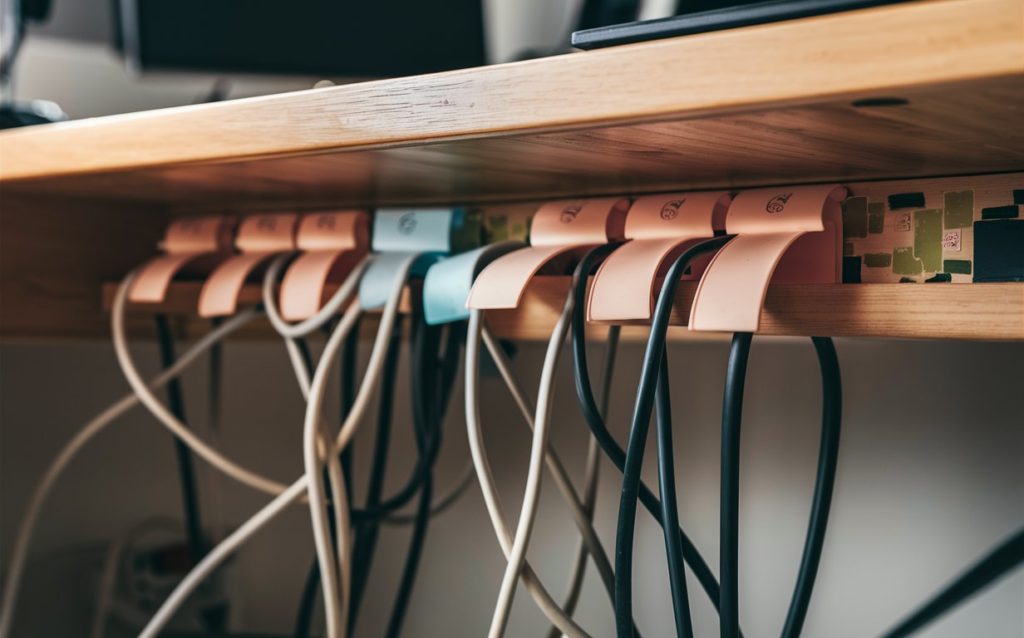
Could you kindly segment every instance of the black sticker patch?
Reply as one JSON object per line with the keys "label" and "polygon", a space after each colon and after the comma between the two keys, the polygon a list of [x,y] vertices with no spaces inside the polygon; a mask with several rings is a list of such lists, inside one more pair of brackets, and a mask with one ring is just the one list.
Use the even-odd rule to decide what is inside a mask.
{"label": "black sticker patch", "polygon": [[843,283],[861,283],[861,270],[862,258],[859,256],[844,256],[842,263],[842,279]]}
{"label": "black sticker patch", "polygon": [[1017,204],[1004,206],[990,207],[983,208],[981,212],[983,220],[994,219],[1006,219],[1019,217],[1019,209]]}
{"label": "black sticker patch", "polygon": [[890,210],[909,208],[921,208],[925,206],[925,197],[923,192],[913,192],[909,193],[893,194],[888,196],[888,202]]}
{"label": "black sticker patch", "polygon": [[997,219],[996,220],[978,221],[974,223],[974,282],[1005,282],[1024,281],[1024,219]]}

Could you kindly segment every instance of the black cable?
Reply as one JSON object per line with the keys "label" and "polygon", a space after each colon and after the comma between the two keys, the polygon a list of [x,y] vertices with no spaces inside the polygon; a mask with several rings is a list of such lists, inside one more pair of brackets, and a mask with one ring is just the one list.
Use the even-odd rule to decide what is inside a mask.
{"label": "black cable", "polygon": [[[174,436],[174,442],[180,483],[186,535],[191,560],[194,565],[205,556],[207,550],[204,536],[197,490],[195,472],[191,451],[185,443]],[[155,319],[162,367],[166,369],[173,365],[175,358],[175,348],[173,335],[168,320],[164,314],[156,314]],[[182,389],[180,380],[176,375],[167,384],[168,405],[171,412],[180,422],[187,423]]]}
{"label": "black cable", "polygon": [[430,514],[433,485],[432,469],[436,460],[445,418],[453,389],[460,359],[459,354],[464,337],[464,325],[446,325],[447,338],[443,355],[439,360],[440,336],[436,328],[423,326],[421,337],[415,345],[411,374],[412,408],[418,447],[431,455],[430,469],[422,485],[408,550],[386,633],[389,638],[396,638],[400,633],[422,555]]}
{"label": "black cable", "polygon": [[[207,413],[208,427],[213,431],[219,431],[222,420],[222,399],[224,343],[220,339],[211,346],[208,355],[208,374],[207,395],[208,409]],[[215,632],[223,632],[227,624],[229,613],[229,603],[225,601],[210,606],[201,610],[202,619],[208,630]],[[217,329],[224,321],[225,317],[212,317],[211,322],[211,329]],[[209,543],[215,539],[204,536],[204,540]]]}
{"label": "black cable", "polygon": [[783,638],[797,638],[801,633],[806,616],[821,556],[830,509],[837,467],[841,427],[842,399],[840,368],[834,344],[829,337],[811,337],[818,359],[822,384],[823,407],[822,412],[822,430],[815,488],[807,534],[797,580],[782,634]]}
{"label": "black cable", "polygon": [[[571,285],[573,297],[573,309],[570,319],[570,326],[572,331],[575,367],[587,366],[585,350],[585,307],[587,280],[592,270],[609,254],[622,243],[620,242],[611,242],[593,248],[583,255],[574,268]],[[588,422],[592,430],[596,427],[602,429],[608,434],[589,381],[589,370],[584,369],[582,373],[577,369],[576,374],[578,389],[580,378],[584,380],[586,387],[586,395],[589,399],[589,404],[597,424]],[[617,342],[620,330],[619,326],[610,326],[608,339]],[[640,635],[635,623],[629,618],[630,631],[635,635]],[[603,449],[605,444],[600,442],[600,438],[595,435]],[[584,417],[588,410],[584,407]],[[614,597],[614,589],[610,594]],[[581,354],[576,350],[583,350]]]}
{"label": "black cable", "polygon": [[[632,614],[632,584],[633,550],[637,502],[642,483],[641,473],[645,446],[653,408],[655,391],[665,347],[669,316],[673,305],[678,284],[691,260],[698,255],[723,245],[731,238],[724,236],[706,240],[680,253],[668,270],[656,303],[643,362],[625,456],[616,541],[616,622],[620,638],[631,636],[629,624]],[[683,605],[685,601],[675,600],[673,605]],[[662,517],[662,525],[668,524]]]}
{"label": "black cable", "polygon": [[[410,490],[413,496],[418,492],[420,496],[414,520],[410,544],[400,579],[386,635],[397,636],[402,626],[421,558],[429,519],[433,487],[432,471],[440,449],[442,423],[449,403],[460,359],[459,354],[463,332],[460,326],[447,326],[448,337],[443,356],[439,359],[441,328],[424,325],[421,312],[414,311],[410,342],[412,353],[410,365],[413,419],[413,430],[419,455],[417,466],[402,492]],[[366,538],[368,542],[359,549],[361,575],[359,582],[353,577],[353,604],[350,610],[350,619],[355,616],[363,594],[377,528],[381,520],[391,512],[385,501],[374,504],[371,500],[360,513],[369,534],[361,533],[360,538]],[[394,394],[382,385],[382,401]],[[390,502],[400,505],[398,498],[390,497]]]}
{"label": "black cable", "polygon": [[[410,374],[411,408],[417,447],[422,455],[428,455],[440,437],[440,427],[443,416],[438,411],[443,401],[441,385],[445,379],[444,375],[434,374],[438,365],[439,332],[437,328],[423,324],[421,312],[414,312],[414,320],[419,326],[414,343]],[[432,492],[432,461],[431,470],[426,475],[420,489],[420,497],[414,520],[410,542],[385,635],[390,638],[396,638],[400,633],[417,574],[428,525]]]}
{"label": "black cable", "polygon": [[320,578],[319,564],[315,555],[304,584],[296,617],[294,632],[295,638],[309,638],[315,602],[319,590]]}
{"label": "black cable", "polygon": [[411,501],[417,494],[430,471],[432,465],[438,454],[440,448],[439,442],[432,439],[426,449],[426,453],[418,457],[414,469],[404,485],[393,495],[383,500],[375,506],[367,506],[360,508],[353,508],[351,512],[351,520],[355,524],[373,520],[378,520],[396,511]]}
{"label": "black cable", "polygon": [[[440,440],[431,438],[425,449],[427,453],[419,455],[412,472],[402,487],[394,494],[375,505],[368,505],[362,508],[353,508],[351,512],[351,519],[355,525],[366,521],[379,520],[393,513],[408,503],[418,493],[440,450]],[[429,329],[436,339],[436,328],[419,325],[415,320],[412,329],[411,343],[415,344],[421,331]],[[450,387],[453,380],[455,369],[446,368],[448,376],[442,376],[450,396]],[[435,376],[435,369],[427,368],[422,372],[428,378]],[[420,380],[412,387],[416,388]],[[433,360],[436,366],[436,356]],[[457,350],[458,341],[455,345]]]}
{"label": "black cable", "polygon": [[[824,543],[837,468],[841,426],[842,398],[840,368],[832,339],[825,337],[812,337],[819,363],[823,395],[822,428],[816,482],[808,528],[796,583],[782,634],[783,638],[796,638],[801,633],[810,601]],[[721,636],[731,638],[738,633],[738,544],[740,442],[744,384],[752,333],[736,333],[733,338],[728,365],[723,403],[722,440],[720,548],[721,554],[720,574],[722,579],[721,602]]]}
{"label": "black cable", "polygon": [[422,486],[409,546],[394,604],[385,635],[389,638],[396,638],[400,635],[422,553],[429,521],[432,495],[433,477],[428,475]]}
{"label": "black cable", "polygon": [[720,618],[720,635],[724,638],[733,638],[738,635],[738,536],[740,432],[746,369],[752,337],[752,333],[737,333],[733,336],[728,363],[723,402],[721,449],[720,556],[721,591],[719,604]]}
{"label": "black cable", "polygon": [[[391,438],[391,431],[397,366],[402,338],[402,321],[396,321],[387,349],[380,383],[377,428],[365,500],[367,508],[377,507],[381,499]],[[348,629],[351,634],[356,623],[379,535],[379,519],[365,521],[355,525],[356,536],[352,553],[352,567]]]}
{"label": "black cable", "polygon": [[929,600],[890,630],[883,634],[883,638],[901,638],[911,635],[1009,572],[1024,562],[1024,529],[1021,529],[991,551],[980,560],[938,592]]}
{"label": "black cable", "polygon": [[[831,338],[813,337],[821,375],[823,400],[822,429],[816,482],[807,534],[796,584],[782,634],[783,638],[794,638],[800,635],[806,616],[823,547],[832,497],[838,458],[841,422],[841,379],[837,356]],[[721,478],[722,482],[720,534],[722,591],[721,596],[721,636],[733,637],[738,633],[738,561],[739,474],[742,407],[746,371],[752,337],[751,333],[736,333],[733,338],[728,367],[723,402]]]}
{"label": "black cable", "polygon": [[658,439],[658,470],[662,520],[665,521],[663,528],[673,604],[674,617],[677,635],[681,638],[692,638],[693,634],[679,526],[675,481],[674,456],[674,448],[672,440],[672,426],[667,354],[663,351],[658,381],[655,394],[657,435]]}
{"label": "black cable", "polygon": [[[575,307],[571,322],[575,385],[580,405],[588,426],[605,454],[621,472],[625,467],[626,453],[608,430],[596,402],[591,385],[586,355],[585,312],[586,290],[586,277],[581,276],[582,268],[578,267],[574,276]],[[718,581],[684,530],[680,528],[679,533],[684,558],[712,602],[717,608],[719,592]],[[718,249],[732,237],[719,237],[702,242],[680,257],[669,271],[665,286],[672,288],[669,296],[673,296],[676,288],[675,282],[681,277],[688,262],[698,254]],[[660,501],[642,481],[639,485],[639,500],[660,525],[664,525],[660,509]],[[667,326],[667,317],[660,331],[663,339]],[[652,323],[652,335],[657,327]],[[611,330],[617,331],[619,326],[612,326]]]}

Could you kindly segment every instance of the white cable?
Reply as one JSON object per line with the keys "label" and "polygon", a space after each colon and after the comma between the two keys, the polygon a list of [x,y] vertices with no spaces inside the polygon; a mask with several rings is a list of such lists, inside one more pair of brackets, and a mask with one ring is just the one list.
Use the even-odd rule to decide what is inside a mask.
{"label": "white cable", "polygon": [[[592,524],[592,506],[588,507],[579,497],[559,456],[552,446],[545,450],[544,461],[558,489],[569,508],[581,536],[581,542],[593,558],[608,595],[610,602],[614,603],[614,570]],[[483,325],[482,333],[483,340],[498,370],[523,416],[524,422],[530,429],[534,428],[533,409],[512,370],[510,362],[499,344],[487,327]],[[572,612],[563,605],[566,615],[571,617]]]}
{"label": "white cable", "polygon": [[[328,476],[332,491],[334,519],[334,526],[336,530],[348,529],[349,524],[347,494],[347,487],[344,482],[339,456],[328,453],[330,443],[325,425],[322,419],[316,443],[318,456],[321,464],[326,463]],[[304,400],[308,402],[311,382],[305,361],[294,339],[285,338],[284,342]],[[340,327],[347,335],[354,326],[354,321]],[[331,574],[339,574],[343,567],[336,560]],[[321,571],[322,587],[330,586],[323,580],[330,576]],[[340,560],[341,553],[336,558]]]}
{"label": "white cable", "polygon": [[512,548],[503,578],[489,632],[489,638],[501,638],[504,634],[526,552],[532,532],[542,484],[544,455],[547,448],[548,430],[552,407],[554,374],[561,354],[563,342],[568,331],[573,304],[573,297],[570,290],[558,321],[549,340],[540,380],[532,444],[524,496]]}
{"label": "white cable", "polygon": [[[290,324],[284,321],[280,314],[274,292],[275,285],[281,269],[289,259],[290,255],[282,255],[274,260],[264,276],[262,290],[264,309],[275,330],[283,337],[290,360],[304,399],[308,402],[311,382],[305,361],[295,340],[318,329],[329,321],[337,310],[350,300],[358,285],[362,275],[373,257],[367,256],[359,262],[333,296],[315,315],[297,324]],[[342,529],[342,519],[348,510],[347,493],[341,495],[340,490],[345,489],[340,461],[337,455],[327,454],[329,442],[325,425],[321,423],[321,435],[316,439],[317,451],[322,463],[326,462],[332,492],[335,529]],[[354,311],[354,319],[350,319],[344,326],[339,326],[346,338],[353,328],[360,313]],[[321,571],[321,579],[330,577]],[[342,565],[336,565],[339,574]]]}
{"label": "white cable", "polygon": [[[289,256],[283,255],[272,262],[263,279],[263,304],[271,324],[286,340],[288,351],[304,394],[308,401],[309,385],[304,363],[296,345],[291,338],[308,334],[325,324],[337,310],[344,305],[355,290],[362,273],[369,262],[369,258],[361,261],[334,295],[321,310],[300,324],[291,325],[283,320],[274,296],[274,286]],[[310,507],[311,514],[325,600],[337,601],[347,594],[350,579],[347,565],[349,540],[339,538],[332,558],[329,542],[330,527],[325,528],[323,508]],[[322,441],[324,428],[322,423],[318,432],[307,426],[303,436],[306,471],[310,473],[313,462],[321,466],[327,460],[335,513],[335,529],[348,529],[348,522],[340,519],[348,513],[338,456],[325,455]],[[347,607],[327,603],[326,610],[328,628],[347,627]],[[431,510],[440,511],[456,500],[462,490],[462,484],[469,484],[467,480],[456,486],[455,491],[438,502]],[[342,321],[345,335],[354,326],[359,314],[358,308],[351,307]],[[393,292],[399,296],[405,283],[403,277]],[[396,519],[400,522],[415,521],[415,515]],[[332,563],[332,569],[325,564]]]}
{"label": "white cable", "polygon": [[[335,499],[335,540],[337,547],[333,546],[326,508],[323,502],[309,506],[319,567],[327,626],[328,636],[334,638],[343,635],[347,624],[347,611],[348,587],[344,574],[347,561],[347,538],[350,532],[346,489],[345,484],[337,485],[332,477],[332,495]],[[339,457],[329,453],[325,455],[319,444],[326,434],[319,416],[324,392],[319,389],[319,402],[314,412],[311,408],[313,389],[311,382],[307,405],[307,415],[312,413],[312,419],[305,419],[303,433],[303,455],[307,481],[307,488],[310,498],[326,499],[326,493],[321,474],[321,469],[325,461],[333,455],[335,463]],[[355,303],[346,312],[338,326],[329,339],[328,346],[333,342],[341,343],[355,324],[361,313],[361,308]],[[313,378],[324,377],[330,368],[326,347]],[[362,395],[366,380],[359,389]],[[364,379],[370,379],[371,371]]]}
{"label": "white cable", "polygon": [[[533,411],[512,371],[507,357],[491,332],[484,326],[481,332],[484,342],[508,388],[524,417],[524,422],[532,431],[533,423]],[[582,516],[591,525],[595,503],[600,449],[595,439],[591,437],[587,451],[583,498],[578,507],[583,512]],[[473,483],[476,471],[470,459],[452,485],[431,507],[430,516],[437,516],[450,507]],[[570,507],[580,501],[556,452],[550,448],[546,461],[556,483]],[[609,342],[608,356],[606,354],[605,371],[601,408],[603,415],[607,412],[607,394],[614,362],[615,345]],[[413,524],[416,519],[415,513],[389,515],[382,520],[382,524],[395,526]],[[577,567],[573,573],[582,573],[586,558],[587,538],[581,535],[581,550],[576,560]],[[573,591],[579,591],[579,586],[574,584],[582,577],[578,575],[570,584],[566,604],[561,606],[571,614],[571,609],[575,604]],[[612,569],[609,561],[608,570]]]}
{"label": "white cable", "polygon": [[372,256],[365,257],[356,265],[338,289],[316,314],[298,323],[290,324],[281,317],[274,295],[274,288],[284,264],[290,259],[291,255],[282,255],[274,260],[269,267],[263,279],[262,294],[267,316],[277,332],[283,337],[294,338],[306,336],[320,327],[337,314],[342,307],[347,303],[355,291],[364,272],[372,260]]}
{"label": "white cable", "polygon": [[[600,462],[600,447],[595,437],[591,434],[588,439],[584,477],[583,506],[587,521],[592,522],[595,510]],[[562,607],[570,617],[575,610],[581,594],[588,550],[587,545],[581,537],[570,573],[570,579]],[[618,331],[613,329],[608,336],[603,363],[601,391],[599,409],[602,418],[607,419],[612,381],[619,340]],[[557,628],[552,627],[547,638],[559,638]]]}
{"label": "white cable", "polygon": [[210,446],[171,413],[146,386],[131,357],[127,344],[124,327],[125,308],[128,289],[135,273],[131,273],[123,281],[117,290],[112,309],[112,329],[114,349],[124,376],[141,402],[161,423],[198,455],[221,471],[242,483],[269,494],[276,495],[287,489],[286,485],[262,476],[238,465]]}
{"label": "white cable", "polygon": [[[0,638],[7,638],[10,632],[19,589],[33,533],[43,505],[57,480],[70,462],[88,442],[117,418],[139,403],[139,398],[132,392],[111,405],[85,425],[62,449],[47,470],[33,492],[17,533],[5,579],[5,586],[0,607]],[[254,309],[248,309],[222,324],[198,341],[178,358],[172,365],[149,381],[149,388],[153,391],[158,390],[189,366],[213,345],[257,316],[258,312]]]}
{"label": "white cable", "polygon": [[[465,387],[465,412],[470,451],[488,513],[496,536],[507,559],[513,548],[513,538],[506,524],[503,506],[497,490],[482,439],[479,411],[479,358],[482,324],[481,312],[475,309],[470,315],[466,346]],[[546,617],[565,634],[573,638],[587,638],[588,634],[567,616],[545,589],[527,562],[522,567],[522,577],[525,585]]]}
{"label": "white cable", "polygon": [[[275,295],[275,286],[283,266],[289,259],[291,255],[282,255],[273,261],[264,276],[262,288],[262,296],[265,313],[278,334],[284,337],[289,356],[298,379],[304,398],[308,399],[309,378],[305,370],[305,364],[292,339],[308,335],[319,328],[334,316],[334,313],[344,305],[355,291],[361,277],[372,260],[372,254],[360,261],[336,292],[314,316],[295,324],[289,324],[281,316]],[[429,516],[432,517],[443,512],[461,496],[472,482],[474,471],[470,460],[450,488],[432,504]],[[396,526],[413,524],[417,519],[416,513],[388,515],[381,520],[382,524]]]}
{"label": "white cable", "polygon": [[[339,326],[327,341],[311,385],[304,426],[304,457],[314,538],[324,586],[323,591],[326,607],[337,604],[341,607],[327,613],[329,638],[341,637],[347,635],[348,596],[351,580],[351,562],[349,558],[351,539],[348,524],[336,530],[337,548],[332,547],[325,504],[326,490],[319,470],[320,464],[316,443],[319,431],[319,417],[333,363],[343,343],[346,324],[354,325],[361,312],[359,305],[353,305],[344,315]],[[382,316],[366,371],[356,397],[339,433],[336,448],[343,449],[349,442],[368,407],[370,399],[379,383],[393,330],[403,289],[417,255],[409,255],[398,265]],[[341,591],[345,595],[339,596],[331,576],[323,578],[324,574],[332,573],[337,562],[342,566],[339,577]],[[345,515],[349,516],[346,502]]]}
{"label": "white cable", "polygon": [[[320,469],[326,463],[332,491],[334,522],[339,549],[324,553],[317,545],[317,553],[328,628],[333,629],[344,623],[344,612],[340,602],[342,594],[339,590],[344,558],[342,534],[349,535],[349,514],[346,490],[338,456],[327,453],[330,447],[326,428],[317,410],[317,426],[303,433],[304,450],[307,437],[312,437],[314,460],[311,464],[304,454],[306,472],[319,474]],[[324,308],[330,312],[321,311],[298,325],[288,324],[281,318],[274,293],[274,286],[281,268],[290,256],[284,255],[274,260],[264,277],[262,290],[265,311],[275,329],[283,338],[297,380],[307,406],[312,382],[303,357],[294,339],[316,330],[329,320],[336,309],[342,306],[352,296],[367,261],[362,261]],[[353,328],[361,312],[358,305],[352,305],[335,331],[346,337]],[[323,523],[329,540],[331,534],[325,511]],[[314,514],[314,530],[317,524]]]}
{"label": "white cable", "polygon": [[[164,602],[142,632],[139,638],[156,638],[187,598],[201,583],[212,572],[249,538],[272,520],[290,504],[300,499],[307,490],[310,474],[305,474],[215,547],[181,582]],[[368,405],[372,391],[376,388],[391,332],[397,314],[401,291],[411,263],[411,259],[402,265],[396,277],[397,295],[393,291],[385,307],[367,371],[350,412],[329,453],[337,456],[351,440]],[[315,424],[326,390],[326,380],[346,335],[340,323],[327,341],[311,385],[310,400],[307,405],[307,421],[312,420]],[[311,474],[316,477],[321,479],[318,471]]]}

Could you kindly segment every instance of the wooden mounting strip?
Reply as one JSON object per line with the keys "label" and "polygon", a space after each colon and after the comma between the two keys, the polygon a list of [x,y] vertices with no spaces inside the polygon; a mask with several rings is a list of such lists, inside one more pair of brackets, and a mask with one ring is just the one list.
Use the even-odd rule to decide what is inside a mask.
{"label": "wooden mounting strip", "polygon": [[[773,285],[768,288],[760,335],[908,338],[1015,341],[1024,340],[1024,283],[938,284],[893,284]],[[558,276],[542,276],[533,279],[518,309],[487,311],[486,318],[493,331],[502,338],[529,340],[548,339],[567,294],[570,278]],[[132,307],[131,312],[161,312],[194,317],[200,284],[194,282],[172,283],[166,303]],[[673,326],[683,326],[687,320],[696,284],[684,281],[680,286],[671,320]],[[260,301],[259,285],[247,285],[242,292],[239,304],[250,305]],[[108,309],[117,284],[106,284],[104,288],[104,307]],[[690,335],[689,331],[677,329],[668,334],[676,338]],[[645,329],[628,331],[642,336]],[[604,332],[594,326],[595,337]]]}

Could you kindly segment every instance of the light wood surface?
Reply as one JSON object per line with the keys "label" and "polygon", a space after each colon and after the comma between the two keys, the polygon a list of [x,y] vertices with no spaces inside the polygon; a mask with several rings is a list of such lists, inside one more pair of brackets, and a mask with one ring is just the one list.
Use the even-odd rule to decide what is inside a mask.
{"label": "light wood surface", "polygon": [[[931,0],[511,64],[75,122],[0,134],[0,187],[6,193],[54,193],[127,202],[167,204],[184,210],[316,205],[497,201],[606,193],[1006,171],[1024,169],[1024,3],[1017,0]],[[856,107],[854,101],[866,98],[903,98],[906,105]]]}
{"label": "light wood surface", "polygon": [[[795,336],[837,336],[982,340],[1024,340],[1024,283],[994,283],[990,284],[895,284],[777,285],[769,287],[759,334]],[[569,287],[570,278],[561,276],[543,276],[535,279],[528,288],[520,308],[513,310],[496,310],[485,313],[487,321],[497,335],[508,339],[540,340],[549,339]],[[194,282],[173,283],[166,304],[137,304],[130,309],[134,315],[147,315],[157,312],[194,317],[201,284]],[[680,286],[671,320],[672,326],[685,326],[696,285],[685,281]],[[242,290],[241,303],[248,306],[259,302],[260,286],[249,284]],[[104,307],[109,308],[117,284],[104,285]],[[674,338],[699,337],[710,333],[692,333],[678,328],[670,333]],[[634,335],[646,335],[646,329],[630,330]],[[601,326],[595,326],[595,335],[604,335]]]}

